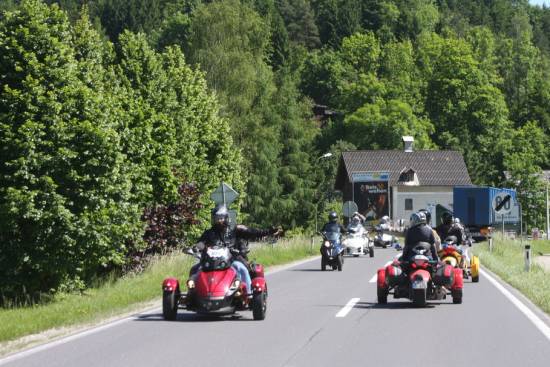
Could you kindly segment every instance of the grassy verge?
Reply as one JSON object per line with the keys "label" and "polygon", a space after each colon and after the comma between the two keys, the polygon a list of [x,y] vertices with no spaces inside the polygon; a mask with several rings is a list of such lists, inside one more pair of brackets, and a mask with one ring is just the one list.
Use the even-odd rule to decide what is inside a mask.
{"label": "grassy verge", "polygon": [[[91,323],[138,309],[146,303],[161,298],[161,281],[168,276],[177,276],[183,283],[194,260],[189,256],[179,253],[159,258],[152,262],[148,269],[139,275],[129,276],[108,282],[100,287],[87,290],[84,294],[66,294],[58,295],[51,303],[29,307],[6,309],[0,309],[0,342],[5,342],[28,335],[41,332],[50,329]],[[263,246],[259,246],[251,251],[250,258],[267,266],[286,263],[317,254],[317,242],[312,252],[309,237],[280,240],[276,245],[267,244]]]}
{"label": "grassy verge", "polygon": [[[524,250],[519,241],[505,240],[494,240],[493,252],[489,252],[488,242],[481,243],[475,246],[473,252],[480,257],[481,265],[486,267],[492,271],[508,283],[520,291],[535,304],[550,315],[550,273],[533,262],[530,273],[524,272]],[[530,241],[532,252],[532,256],[535,257],[540,253],[550,253],[550,241]]]}

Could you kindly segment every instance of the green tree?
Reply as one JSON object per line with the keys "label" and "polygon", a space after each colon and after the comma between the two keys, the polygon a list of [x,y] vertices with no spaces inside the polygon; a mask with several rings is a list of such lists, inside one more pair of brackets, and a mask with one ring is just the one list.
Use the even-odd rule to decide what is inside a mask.
{"label": "green tree", "polygon": [[309,0],[278,0],[278,8],[285,22],[288,33],[291,41],[308,49],[317,48],[320,44],[319,31],[315,22],[315,16]]}
{"label": "green tree", "polygon": [[504,155],[504,162],[509,174],[509,178],[507,185],[513,187],[517,190],[519,199],[523,210],[523,217],[527,227],[542,227],[545,220],[546,199],[544,194],[545,190],[545,185],[541,178],[541,165],[545,163],[546,158],[548,154],[547,143],[547,138],[541,128],[535,122],[531,121],[513,132],[513,148]]}
{"label": "green tree", "polygon": [[532,33],[528,18],[525,14],[518,14],[512,18],[512,27],[509,31],[510,38],[505,38],[501,40],[498,51],[499,71],[503,78],[502,89],[505,93],[508,106],[510,110],[512,120],[520,125],[525,122],[528,114],[527,107],[529,95],[533,92],[534,86],[537,62],[539,50],[531,43]]}
{"label": "green tree", "polygon": [[[111,100],[101,93],[101,87],[92,89],[89,85],[102,86],[102,68],[89,72],[89,64],[78,60],[73,44],[71,28],[66,16],[56,5],[49,7],[36,0],[24,0],[17,11],[5,13],[0,22],[0,75],[2,88],[0,102],[1,177],[0,182],[0,240],[2,244],[0,255],[0,277],[4,294],[12,295],[54,290],[61,286],[80,287],[102,267],[123,262],[126,242],[135,240],[140,231],[138,208],[129,201],[131,180],[124,167],[124,157],[118,149],[121,140],[110,118]],[[80,51],[94,49],[93,36],[78,41]],[[79,32],[83,38],[87,32]]]}
{"label": "green tree", "polygon": [[462,40],[451,38],[442,38],[432,35],[422,40],[419,53],[421,59],[422,71],[427,81],[426,96],[426,111],[435,127],[434,141],[442,148],[459,150],[464,153],[471,177],[477,184],[495,184],[502,180],[502,155],[507,151],[511,124],[508,118],[508,110],[502,94],[499,89],[492,85],[489,77],[480,69],[470,46]]}
{"label": "green tree", "polygon": [[346,117],[345,123],[347,140],[351,142],[360,149],[397,149],[401,144],[401,138],[405,135],[412,135],[415,139],[415,145],[422,149],[427,149],[433,147],[430,136],[434,129],[430,122],[424,119],[420,119],[415,116],[410,105],[399,100],[385,100],[379,99],[372,103],[366,104],[350,115]]}
{"label": "green tree", "polygon": [[222,113],[230,120],[232,137],[247,159],[242,166],[247,178],[246,192],[243,203],[243,209],[252,224],[273,224],[278,214],[275,209],[275,203],[282,191],[278,178],[279,157],[282,145],[278,139],[280,126],[273,115],[272,98],[276,87],[273,81],[273,74],[266,61],[269,47],[269,29],[264,21],[253,9],[235,0],[227,0],[203,5],[198,7],[193,17],[190,36],[190,60],[204,70],[209,86],[215,89],[222,105]]}
{"label": "green tree", "polygon": [[289,74],[281,73],[279,77],[279,87],[273,99],[274,114],[279,119],[280,133],[279,139],[283,144],[280,155],[279,181],[282,188],[281,195],[276,202],[277,208],[280,213],[278,223],[293,227],[307,227],[313,208],[312,204],[315,184],[315,174],[311,159],[315,154],[314,140],[318,130],[310,116],[311,107],[309,103],[300,100],[300,96],[294,80]]}

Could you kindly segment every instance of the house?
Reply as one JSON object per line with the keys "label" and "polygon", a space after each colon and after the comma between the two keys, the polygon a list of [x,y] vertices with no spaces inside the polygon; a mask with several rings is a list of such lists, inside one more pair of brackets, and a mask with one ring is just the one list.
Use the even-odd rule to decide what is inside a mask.
{"label": "house", "polygon": [[411,214],[415,211],[425,208],[434,213],[438,205],[453,210],[453,187],[472,185],[462,154],[458,151],[440,150],[423,150],[415,151],[413,147],[414,139],[410,137],[403,137],[404,150],[370,150],[348,151],[342,152],[339,164],[334,188],[343,192],[343,202],[352,201],[356,203],[360,212],[367,217],[367,221],[376,221],[386,214],[395,222],[401,219],[407,224]]}

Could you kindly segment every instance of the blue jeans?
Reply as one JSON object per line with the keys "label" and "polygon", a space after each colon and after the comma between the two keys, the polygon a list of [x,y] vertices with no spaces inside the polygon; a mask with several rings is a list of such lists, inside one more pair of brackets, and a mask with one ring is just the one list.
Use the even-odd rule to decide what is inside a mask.
{"label": "blue jeans", "polygon": [[249,272],[247,268],[242,262],[238,261],[233,261],[231,266],[237,273],[239,277],[242,282],[245,282],[247,292],[248,296],[252,294],[251,285],[251,278]]}

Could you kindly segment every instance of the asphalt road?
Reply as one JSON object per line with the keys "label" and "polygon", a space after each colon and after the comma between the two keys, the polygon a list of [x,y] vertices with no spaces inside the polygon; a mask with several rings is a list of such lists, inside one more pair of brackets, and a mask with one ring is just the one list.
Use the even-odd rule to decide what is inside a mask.
{"label": "asphalt road", "polygon": [[[251,312],[241,312],[241,317],[207,318],[180,310],[177,321],[163,321],[160,310],[145,314],[108,328],[35,352],[0,361],[0,365],[11,366],[266,366],[473,366],[550,366],[550,336],[545,335],[500,291],[482,275],[479,283],[465,283],[463,304],[454,306],[450,297],[440,303],[430,303],[427,308],[414,309],[408,301],[389,299],[387,306],[376,305],[376,283],[369,283],[376,271],[396,254],[392,249],[376,249],[374,258],[347,258],[342,272],[320,272],[320,259],[296,267],[268,275],[268,313],[265,321],[253,321]],[[351,309],[344,308],[354,297],[357,302]]]}

